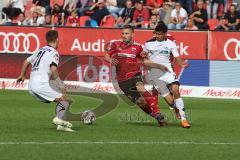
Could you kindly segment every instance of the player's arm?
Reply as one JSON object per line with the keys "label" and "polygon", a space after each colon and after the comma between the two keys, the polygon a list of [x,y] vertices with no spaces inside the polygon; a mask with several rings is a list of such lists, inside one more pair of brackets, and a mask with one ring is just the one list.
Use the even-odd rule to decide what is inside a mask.
{"label": "player's arm", "polygon": [[186,60],[182,60],[179,56],[174,58],[176,59],[176,60],[179,65],[183,68],[187,68],[189,65],[187,61]]}
{"label": "player's arm", "polygon": [[179,65],[183,68],[187,68],[189,65],[187,61],[186,60],[182,60],[180,57],[179,53],[177,49],[176,43],[172,42],[174,43],[172,43],[171,52],[173,56],[176,60]]}
{"label": "player's arm", "polygon": [[58,87],[62,90],[63,93],[66,93],[66,89],[64,84],[62,80],[60,79],[57,69],[57,64],[53,63],[50,65],[51,76],[57,83]]}
{"label": "player's arm", "polygon": [[117,59],[113,58],[107,53],[106,55],[105,53],[104,60],[112,64],[113,65],[117,65],[119,62]]}
{"label": "player's arm", "polygon": [[116,46],[115,42],[112,41],[105,46],[105,51],[107,52],[104,57],[104,60],[108,62],[113,65],[117,65],[119,62],[117,59],[112,57],[112,56],[115,52],[117,46]]}
{"label": "player's arm", "polygon": [[156,63],[146,58],[144,59],[143,60],[143,65],[147,66],[146,67],[159,69],[165,72],[168,72],[169,71],[167,67],[163,65],[159,64]]}
{"label": "player's arm", "polygon": [[50,68],[51,74],[52,79],[56,81],[58,88],[61,89],[62,93],[65,94],[66,92],[66,90],[64,82],[60,79],[59,74],[57,69],[59,62],[59,54],[56,52],[51,60],[49,64],[50,64]]}
{"label": "player's arm", "polygon": [[143,65],[149,68],[154,68],[159,69],[165,72],[169,71],[167,67],[163,65],[159,64],[156,63],[150,60],[149,61],[148,53],[150,52],[147,48],[147,47],[146,43],[143,47],[142,45],[142,49],[139,55],[140,58]]}
{"label": "player's arm", "polygon": [[23,82],[25,78],[26,72],[30,64],[30,62],[26,59],[23,64],[22,67],[20,76],[17,78],[17,83],[22,82]]}

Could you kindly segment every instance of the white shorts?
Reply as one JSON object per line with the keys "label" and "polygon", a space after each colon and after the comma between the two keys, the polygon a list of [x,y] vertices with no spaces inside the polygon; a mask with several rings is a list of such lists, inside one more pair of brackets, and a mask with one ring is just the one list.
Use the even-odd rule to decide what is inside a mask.
{"label": "white shorts", "polygon": [[179,80],[176,78],[176,74],[173,72],[167,72],[165,73],[158,79],[164,81],[168,84],[170,84],[174,82],[177,82]]}
{"label": "white shorts", "polygon": [[60,98],[64,95],[63,94],[56,90],[52,88],[48,85],[45,86],[40,88],[29,88],[29,90],[30,94],[34,96],[39,100],[43,102],[53,102],[55,99]]}
{"label": "white shorts", "polygon": [[151,69],[150,72],[150,77],[149,77],[152,82],[153,82],[153,84],[158,91],[162,97],[165,97],[170,94],[169,88],[167,87],[167,83],[163,80],[160,79],[160,77],[165,73],[158,69]]}

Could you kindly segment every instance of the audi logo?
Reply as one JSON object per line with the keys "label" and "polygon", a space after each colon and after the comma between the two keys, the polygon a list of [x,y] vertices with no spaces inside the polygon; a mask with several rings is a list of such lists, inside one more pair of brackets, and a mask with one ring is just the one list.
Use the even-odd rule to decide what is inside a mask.
{"label": "audi logo", "polygon": [[[225,43],[224,48],[224,54],[227,60],[240,60],[240,40],[233,38],[230,39]],[[228,56],[233,54],[228,53],[228,48],[231,43],[234,43],[235,45],[235,56],[233,57]]]}
{"label": "audi logo", "polygon": [[[38,37],[36,34],[32,33],[24,34],[26,33],[16,33],[10,32],[8,33],[0,32],[0,37],[3,36],[3,41],[1,42],[4,49],[0,50],[0,53],[25,53],[32,54],[36,52],[39,48],[40,46],[40,42]],[[35,50],[30,50],[31,44],[33,40],[36,41],[36,46]],[[13,49],[11,50],[10,51],[10,46],[13,46]],[[21,50],[20,51],[20,46],[23,46],[23,49]],[[10,37],[13,37],[13,39],[10,39]],[[31,37],[31,41],[30,39]],[[23,38],[20,38],[21,37]]]}

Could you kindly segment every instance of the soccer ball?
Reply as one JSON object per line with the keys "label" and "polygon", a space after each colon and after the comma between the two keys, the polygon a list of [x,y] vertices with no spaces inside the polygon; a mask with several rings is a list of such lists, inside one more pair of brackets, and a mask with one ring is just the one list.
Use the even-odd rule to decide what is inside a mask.
{"label": "soccer ball", "polygon": [[81,120],[82,120],[84,124],[94,124],[92,123],[96,120],[96,116],[95,115],[92,111],[88,110],[86,111],[84,111],[81,116]]}

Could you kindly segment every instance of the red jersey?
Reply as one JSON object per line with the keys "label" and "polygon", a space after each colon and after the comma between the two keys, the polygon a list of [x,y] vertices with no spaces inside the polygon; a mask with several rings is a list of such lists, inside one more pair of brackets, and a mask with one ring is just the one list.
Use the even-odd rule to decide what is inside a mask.
{"label": "red jersey", "polygon": [[136,9],[136,10],[134,11],[133,20],[137,22],[148,21],[149,19],[149,11],[145,8],[144,8],[140,11]]}
{"label": "red jersey", "polygon": [[109,55],[113,58],[117,59],[119,62],[117,66],[116,65],[116,70],[117,80],[120,81],[124,81],[129,79],[130,78],[134,77],[137,73],[141,73],[140,64],[140,59],[142,59],[141,53],[143,49],[141,45],[137,43],[130,44],[130,45],[120,40],[119,41],[115,41],[111,42],[109,51],[108,52]]}
{"label": "red jersey", "polygon": [[67,20],[67,22],[66,26],[70,26],[75,27],[79,25],[80,21],[78,16],[76,17],[69,16]]}

